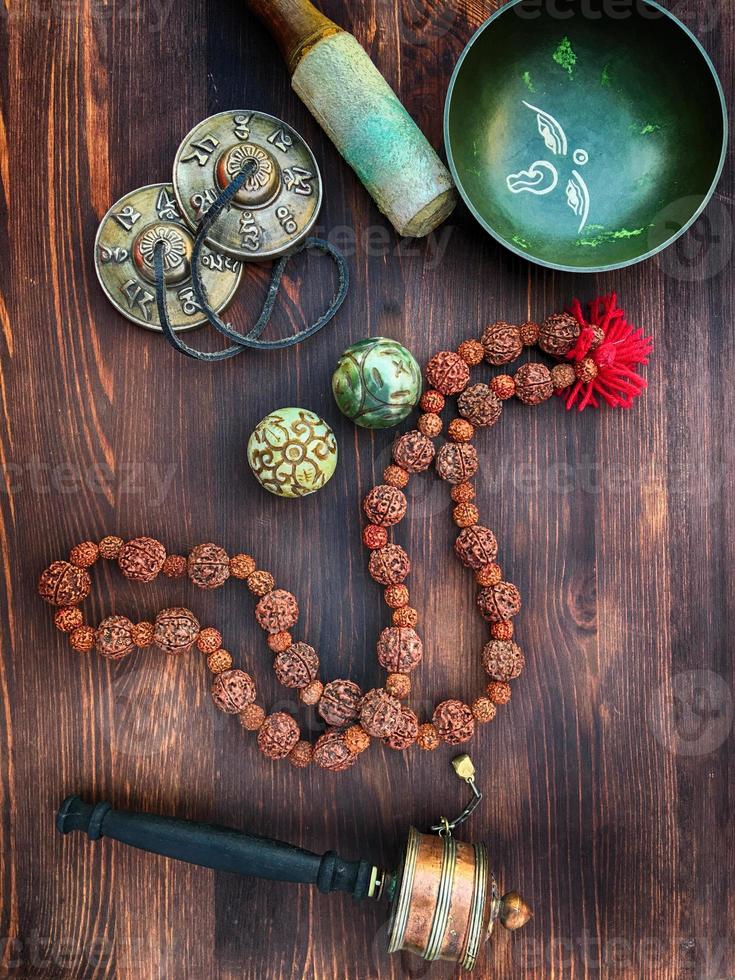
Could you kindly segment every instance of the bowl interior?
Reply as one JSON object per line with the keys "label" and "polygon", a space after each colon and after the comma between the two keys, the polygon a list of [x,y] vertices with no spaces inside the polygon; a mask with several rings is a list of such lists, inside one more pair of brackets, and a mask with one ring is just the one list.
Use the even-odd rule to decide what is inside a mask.
{"label": "bowl interior", "polygon": [[653,4],[590,4],[543,4],[536,0],[521,0],[502,9],[481,28],[463,53],[450,85],[445,114],[445,134],[450,165],[464,199],[486,229],[514,251],[542,264],[577,270],[597,270],[630,264],[655,252],[674,239],[699,212],[713,190],[723,162],[726,124],[721,88],[707,56],[682,24]]}

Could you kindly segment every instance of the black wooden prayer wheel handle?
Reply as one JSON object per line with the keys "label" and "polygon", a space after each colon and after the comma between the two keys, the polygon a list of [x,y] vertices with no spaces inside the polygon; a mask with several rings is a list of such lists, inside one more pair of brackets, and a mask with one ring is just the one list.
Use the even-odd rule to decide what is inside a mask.
{"label": "black wooden prayer wheel handle", "polygon": [[348,862],[331,850],[321,855],[281,842],[244,833],[230,828],[145,813],[113,809],[109,803],[86,804],[79,796],[73,795],[65,799],[56,816],[56,828],[63,835],[77,830],[86,833],[90,841],[108,837],[139,849],[213,869],[278,881],[315,884],[321,892],[345,891],[357,898],[369,897],[378,872],[371,863],[364,860]]}

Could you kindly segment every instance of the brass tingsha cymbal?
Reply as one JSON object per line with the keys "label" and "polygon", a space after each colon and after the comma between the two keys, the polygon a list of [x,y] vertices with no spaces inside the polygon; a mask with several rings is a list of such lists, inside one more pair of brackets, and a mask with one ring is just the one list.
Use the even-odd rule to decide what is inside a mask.
{"label": "brass tingsha cymbal", "polygon": [[[181,331],[202,325],[207,319],[195,297],[191,280],[191,260],[194,238],[184,222],[174,196],[172,184],[158,183],[139,188],[124,196],[112,206],[100,223],[95,242],[95,266],[101,286],[117,310],[136,324],[155,331],[161,330],[155,296],[155,277],[153,263],[154,245],[160,240],[164,242],[164,271],[167,305],[173,328]],[[225,308],[236,292],[243,272],[241,262],[203,247],[201,255],[202,278],[210,305],[218,312]]]}
{"label": "brass tingsha cymbal", "polygon": [[202,121],[185,137],[176,154],[173,175],[175,195],[185,219],[192,229],[196,227],[218,196],[250,160],[255,168],[208,234],[207,241],[213,248],[239,260],[248,261],[271,259],[289,251],[307,235],[318,215],[322,196],[322,181],[316,161],[310,149],[296,131],[283,121],[261,112],[241,110],[218,113]]}

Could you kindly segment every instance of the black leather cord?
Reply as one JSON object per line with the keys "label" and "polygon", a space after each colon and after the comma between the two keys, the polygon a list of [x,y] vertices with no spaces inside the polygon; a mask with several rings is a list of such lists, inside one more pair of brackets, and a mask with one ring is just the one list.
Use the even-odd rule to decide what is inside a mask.
{"label": "black leather cord", "polygon": [[[235,341],[234,345],[218,351],[204,352],[187,345],[172,328],[167,311],[163,262],[164,243],[160,241],[153,247],[156,299],[161,326],[165,337],[176,350],[192,358],[209,362],[227,359],[248,348],[270,350],[283,349],[299,343],[321,330],[335,315],[345,299],[349,284],[349,271],[344,257],[331,243],[319,238],[306,238],[297,248],[276,260],[261,314],[249,334],[241,334],[223,321],[209,305],[199,263],[201,250],[210,229],[255,167],[254,161],[247,161],[243,168],[221,193],[205,215],[197,231],[191,260],[193,289],[197,300],[211,325],[229,339]],[[290,337],[269,341],[258,340],[270,319],[286,265],[291,258],[301,252],[314,249],[331,256],[337,268],[338,276],[337,288],[326,311],[317,321]]]}

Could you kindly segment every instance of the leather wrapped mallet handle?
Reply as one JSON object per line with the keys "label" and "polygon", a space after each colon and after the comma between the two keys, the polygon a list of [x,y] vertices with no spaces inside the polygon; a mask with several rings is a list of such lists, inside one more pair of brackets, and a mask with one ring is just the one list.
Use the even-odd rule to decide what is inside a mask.
{"label": "leather wrapped mallet handle", "polygon": [[377,872],[372,863],[364,860],[348,862],[332,851],[319,855],[282,842],[244,833],[230,828],[139,812],[112,809],[109,803],[86,804],[76,794],[63,800],[56,817],[56,829],[64,835],[76,830],[86,833],[89,839],[111,838],[139,849],[205,867],[264,879],[316,885],[321,892],[345,891],[357,899],[368,897]]}

